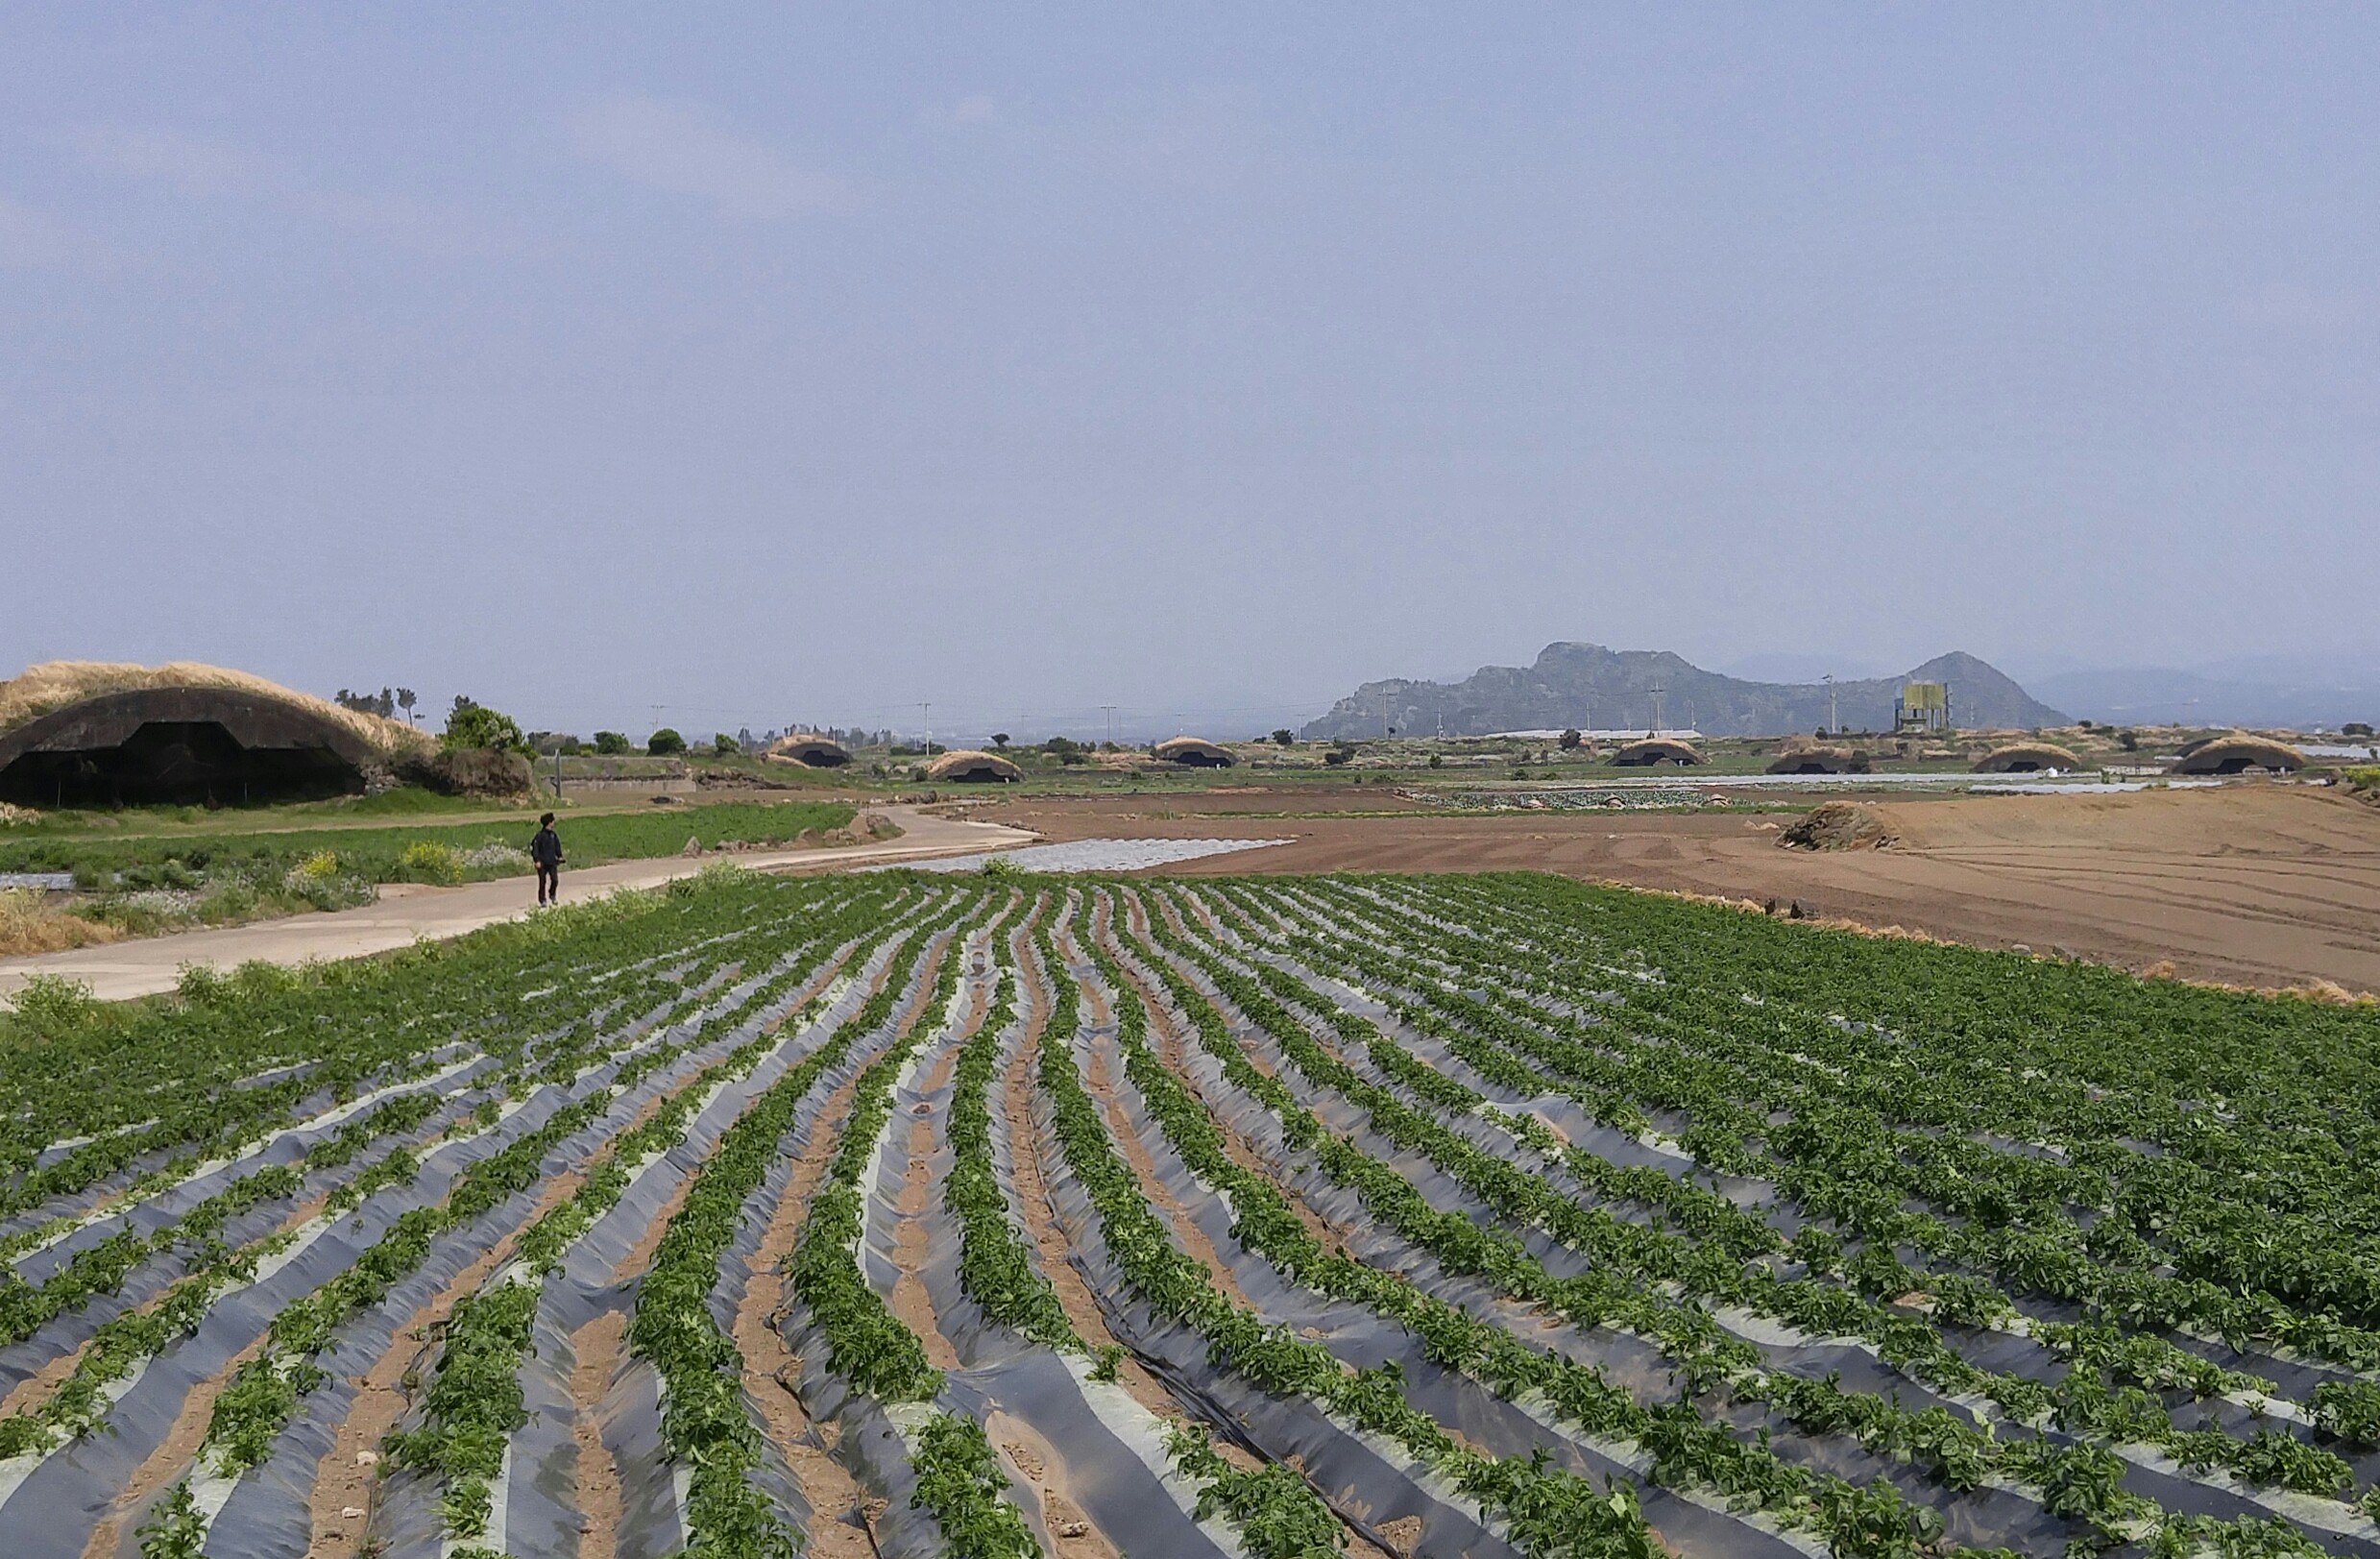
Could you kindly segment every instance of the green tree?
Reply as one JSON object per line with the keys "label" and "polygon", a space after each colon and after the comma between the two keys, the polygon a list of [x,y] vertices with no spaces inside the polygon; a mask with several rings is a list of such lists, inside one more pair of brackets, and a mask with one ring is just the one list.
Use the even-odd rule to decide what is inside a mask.
{"label": "green tree", "polygon": [[1559,746],[1565,751],[1574,751],[1581,745],[1583,738],[1579,730],[1572,728],[1562,731],[1559,740]]}
{"label": "green tree", "polygon": [[688,744],[683,736],[673,728],[663,727],[652,732],[646,743],[646,752],[654,757],[685,753]]}
{"label": "green tree", "polygon": [[734,755],[741,750],[737,740],[725,733],[715,733],[712,744],[715,753],[721,756]]}
{"label": "green tree", "polygon": [[596,731],[594,741],[595,751],[599,755],[616,756],[628,754],[633,750],[631,742],[623,733],[613,731]]}
{"label": "green tree", "polygon": [[445,747],[451,749],[526,750],[528,745],[520,724],[510,717],[480,704],[465,695],[458,694],[449,716],[442,740]]}
{"label": "green tree", "polygon": [[1271,733],[1271,740],[1277,745],[1285,748],[1293,744],[1295,739],[1292,731],[1287,728],[1277,728]]}

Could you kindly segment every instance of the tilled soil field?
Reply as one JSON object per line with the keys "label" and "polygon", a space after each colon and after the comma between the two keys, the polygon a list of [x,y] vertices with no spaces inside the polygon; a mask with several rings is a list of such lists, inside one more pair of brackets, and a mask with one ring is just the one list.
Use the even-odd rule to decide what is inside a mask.
{"label": "tilled soil field", "polygon": [[[1920,931],[1953,940],[2076,955],[2138,970],[2168,962],[2183,976],[2272,987],[2328,979],[2352,990],[2380,992],[2380,809],[2317,787],[2244,784],[2201,791],[1863,800],[1893,841],[1887,848],[1813,853],[1778,848],[1787,813],[1535,814],[1501,816],[1376,816],[1395,799],[1368,788],[1298,796],[1236,794],[1025,798],[977,815],[1032,829],[1055,840],[1105,836],[1284,838],[1292,842],[1262,851],[1157,868],[1179,875],[1259,872],[1542,870],[1591,880],[1758,900],[1803,900],[1815,914]],[[1263,816],[1288,806],[1323,815]]]}
{"label": "tilled soil field", "polygon": [[778,881],[735,874],[563,912],[372,963],[191,977],[178,1000],[121,1009],[36,989],[0,1047],[0,1550],[14,1555],[763,1556],[1653,1555],[2380,1554],[2379,1026],[2368,1011],[2224,992],[1965,948],[1872,939],[1540,875],[1143,881],[1008,874]]}

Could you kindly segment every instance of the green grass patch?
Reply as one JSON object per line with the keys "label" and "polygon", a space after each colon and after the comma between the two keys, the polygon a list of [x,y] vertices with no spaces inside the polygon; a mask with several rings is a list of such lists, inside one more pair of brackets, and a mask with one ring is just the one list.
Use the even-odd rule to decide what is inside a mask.
{"label": "green grass patch", "polygon": [[[0,871],[73,871],[81,886],[187,889],[226,867],[297,867],[327,854],[336,859],[329,870],[374,882],[474,880],[528,872],[525,851],[536,827],[535,813],[515,817],[460,824],[281,829],[267,832],[134,836],[31,834],[0,836]],[[839,803],[791,802],[776,804],[730,803],[644,812],[567,816],[558,823],[569,867],[676,854],[692,840],[705,849],[723,843],[790,843],[807,831],[838,828],[852,819],[853,808]]]}
{"label": "green grass patch", "polygon": [[406,786],[369,795],[343,796],[309,802],[279,802],[248,806],[153,805],[109,809],[41,809],[34,818],[10,824],[0,832],[0,840],[93,835],[112,837],[248,833],[340,824],[348,820],[483,817],[491,814],[541,810],[528,803],[508,804],[478,797],[448,796],[418,786]]}

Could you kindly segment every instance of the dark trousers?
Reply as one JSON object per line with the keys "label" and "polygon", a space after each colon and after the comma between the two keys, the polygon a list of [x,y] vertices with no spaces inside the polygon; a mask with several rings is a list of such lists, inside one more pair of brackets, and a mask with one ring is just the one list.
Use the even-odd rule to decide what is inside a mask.
{"label": "dark trousers", "polygon": [[541,905],[558,901],[558,865],[548,865],[539,864],[536,868],[538,882],[539,901]]}

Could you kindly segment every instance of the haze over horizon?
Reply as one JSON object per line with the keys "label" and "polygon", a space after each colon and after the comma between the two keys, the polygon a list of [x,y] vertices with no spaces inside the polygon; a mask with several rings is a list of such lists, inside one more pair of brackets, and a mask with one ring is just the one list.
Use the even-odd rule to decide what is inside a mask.
{"label": "haze over horizon", "polygon": [[828,723],[966,730],[1124,710],[1142,731],[1203,717],[1228,736],[1301,721],[1372,678],[1456,679],[1566,639],[1675,651],[1701,666],[1891,672],[1963,648],[2015,674],[2297,657],[2380,686],[2380,628],[2364,603],[2380,565],[2380,283],[2374,282],[2380,13],[2176,7],[2126,16],[2041,8],[1647,12],[1228,7],[1173,12],[721,9],[689,15],[614,5],[531,12],[16,9],[0,68],[0,676],[42,658],[213,660],[304,686],[467,691],[544,727]]}

